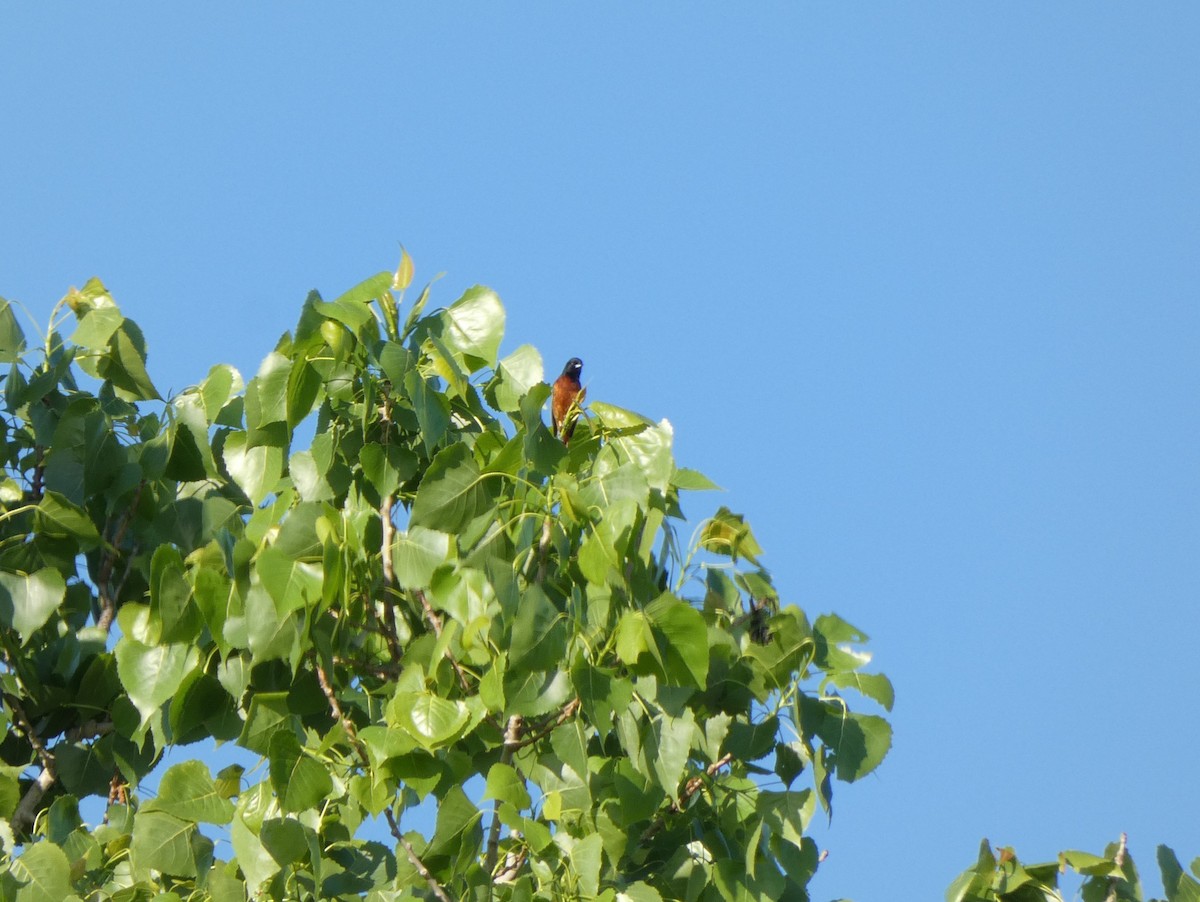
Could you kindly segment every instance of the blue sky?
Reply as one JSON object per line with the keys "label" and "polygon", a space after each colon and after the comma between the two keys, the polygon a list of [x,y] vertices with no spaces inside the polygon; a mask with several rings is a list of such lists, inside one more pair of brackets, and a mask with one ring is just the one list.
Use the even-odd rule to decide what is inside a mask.
{"label": "blue sky", "polygon": [[728,492],[688,504],[696,517],[722,502],[750,517],[784,596],[814,614],[833,609],[871,635],[877,666],[897,683],[895,750],[875,777],[838,791],[814,898],[938,898],[986,837],[1035,860],[1074,846],[1098,851],[1124,829],[1145,875],[1161,841],[1188,860],[1200,852],[1195,636],[1200,624],[1200,8],[1190,4],[547,4],[211,4],[193,11],[174,4],[8,4],[0,17],[0,293],[44,317],[67,288],[98,274],[147,335],[156,383],[178,391],[224,360],[251,374],[314,286],[329,297],[396,261],[401,240],[443,304],[477,281],[497,289],[509,310],[507,349],[533,342],[553,371],[578,354],[593,397],[673,421],[679,462],[705,471]]}

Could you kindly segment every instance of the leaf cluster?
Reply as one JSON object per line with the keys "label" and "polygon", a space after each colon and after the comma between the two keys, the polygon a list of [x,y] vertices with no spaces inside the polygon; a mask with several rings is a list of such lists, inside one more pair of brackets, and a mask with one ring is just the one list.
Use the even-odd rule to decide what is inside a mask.
{"label": "leaf cluster", "polygon": [[[1060,883],[1064,875],[1071,874],[1081,878],[1078,897],[1085,902],[1164,902],[1145,897],[1135,864],[1126,844],[1126,836],[1122,835],[1118,842],[1109,844],[1101,856],[1077,850],[1061,851],[1056,861],[1034,864],[1022,864],[1011,846],[994,850],[986,839],[982,841],[977,861],[954,881],[946,895],[947,902],[1064,902]],[[1200,899],[1200,857],[1191,863],[1190,874],[1184,870],[1175,853],[1167,846],[1158,846],[1157,859],[1166,895],[1165,902],[1195,902]]]}

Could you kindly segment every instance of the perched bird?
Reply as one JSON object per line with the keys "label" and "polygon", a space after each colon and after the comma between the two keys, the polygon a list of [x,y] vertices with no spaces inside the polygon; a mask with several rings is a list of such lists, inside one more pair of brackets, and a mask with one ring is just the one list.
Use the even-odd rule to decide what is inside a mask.
{"label": "perched bird", "polygon": [[[554,434],[560,437],[565,444],[569,441],[572,435],[578,410],[571,411],[582,403],[585,394],[579,379],[583,364],[582,360],[573,356],[566,364],[561,375],[554,381],[551,403],[552,425]],[[569,414],[570,421],[566,422]]]}

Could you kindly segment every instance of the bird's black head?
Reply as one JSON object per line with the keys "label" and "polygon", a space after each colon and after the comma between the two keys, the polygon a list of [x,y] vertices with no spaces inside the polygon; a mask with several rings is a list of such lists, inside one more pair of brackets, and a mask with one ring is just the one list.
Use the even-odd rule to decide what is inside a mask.
{"label": "bird's black head", "polygon": [[582,369],[583,361],[577,357],[572,357],[565,365],[562,375],[578,379]]}

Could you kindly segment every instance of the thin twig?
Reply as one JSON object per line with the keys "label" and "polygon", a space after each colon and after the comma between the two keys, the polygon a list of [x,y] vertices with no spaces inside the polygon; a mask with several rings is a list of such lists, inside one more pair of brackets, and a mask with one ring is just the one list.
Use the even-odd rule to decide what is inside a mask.
{"label": "thin twig", "polygon": [[518,747],[523,748],[539,741],[545,736],[574,716],[581,706],[581,700],[577,697],[564,705],[562,709],[547,722],[543,724],[534,732],[519,742]]}
{"label": "thin twig", "polygon": [[[665,813],[674,814],[682,811],[690,800],[703,786],[705,778],[711,778],[723,767],[729,764],[733,759],[732,753],[727,753],[706,768],[703,775],[698,775],[689,779],[680,795],[678,800],[673,801]],[[651,838],[665,826],[665,814],[656,818],[642,835],[641,842],[645,842]]]}
{"label": "thin twig", "polygon": [[36,447],[35,462],[31,483],[30,495],[32,500],[35,504],[39,502],[43,496],[43,484],[45,468],[45,449],[40,445]]}
{"label": "thin twig", "polygon": [[545,577],[548,551],[552,538],[552,519],[550,514],[547,514],[543,523],[543,528],[538,548],[538,570],[536,581],[539,585],[543,583]]}
{"label": "thin twig", "polygon": [[452,902],[420,859],[412,845],[400,831],[390,807],[387,807],[384,812],[391,831],[393,835],[404,849],[409,860],[419,875],[424,879],[436,897],[442,902]]}
{"label": "thin twig", "polygon": [[92,719],[67,731],[66,738],[68,742],[77,742],[100,737],[111,733],[114,727],[111,720],[98,720]]}
{"label": "thin twig", "polygon": [[17,728],[23,733],[35,752],[42,766],[41,772],[22,797],[12,818],[12,825],[19,832],[32,829],[36,816],[38,803],[57,780],[55,759],[31,724],[19,700],[11,694],[5,694],[5,700],[13,712]]}
{"label": "thin twig", "polygon": [[335,664],[348,667],[358,672],[365,673],[382,680],[393,680],[398,678],[403,666],[398,662],[387,664],[376,662],[367,662],[338,655],[334,655],[332,660]]}
{"label": "thin twig", "polygon": [[[356,727],[341,707],[324,668],[319,659],[313,659],[318,681],[334,715],[340,722],[364,767],[370,769],[370,761],[365,747],[358,735]],[[431,891],[442,902],[451,902],[437,881],[425,866],[406,837],[401,833],[389,806],[384,812],[392,833],[404,849],[410,862],[421,877],[426,881]]]}
{"label": "thin twig", "polygon": [[396,592],[396,585],[391,550],[394,533],[392,514],[394,499],[392,495],[388,495],[383,498],[379,510],[382,531],[381,548],[381,558],[383,574],[384,602],[385,617],[383,621],[384,628],[382,632],[393,660],[398,661],[403,657],[399,642],[394,600]]}
{"label": "thin twig", "polygon": [[140,499],[141,493],[147,481],[142,479],[136,488],[130,503],[118,524],[109,548],[105,552],[96,584],[101,603],[101,611],[96,625],[108,633],[115,618],[116,597],[124,583],[129,571],[127,566],[125,575],[121,581],[121,586],[114,589],[111,582],[116,559],[120,552],[120,547]]}
{"label": "thin twig", "polygon": [[[422,606],[426,618],[434,632],[436,637],[440,638],[442,634],[443,624],[441,619],[430,603],[423,590],[415,590],[414,594]],[[470,683],[462,668],[447,648],[444,655],[451,664],[458,677],[460,685],[465,692],[470,692]]]}
{"label": "thin twig", "polygon": [[1109,890],[1104,902],[1117,902],[1118,898],[1118,889],[1119,885],[1123,880],[1123,871],[1126,859],[1127,839],[1127,833],[1120,833],[1118,849],[1113,861],[1122,872],[1122,876],[1113,876],[1109,878]]}
{"label": "thin twig", "polygon": [[[388,494],[382,498],[379,510],[381,526],[381,560],[383,576],[383,584],[385,640],[394,661],[401,660],[401,653],[394,601],[396,594],[396,583],[391,552],[394,534],[392,515],[395,499],[393,494]],[[392,426],[390,397],[385,386],[381,390],[383,401],[380,411],[380,421],[382,428],[382,442],[386,453],[391,437]]]}
{"label": "thin twig", "polygon": [[359,738],[354,723],[345,713],[337,699],[327,674],[320,660],[315,658],[314,664],[319,684],[330,706],[332,712],[342,726],[364,766],[369,767],[370,763],[365,747]]}
{"label": "thin twig", "polygon": [[[513,714],[508,720],[504,734],[504,742],[500,759],[501,764],[510,765],[514,752],[519,746],[520,735],[523,719],[520,715]],[[494,807],[493,817],[489,830],[484,868],[485,872],[491,875],[496,866],[498,855],[500,828],[499,800]]]}

